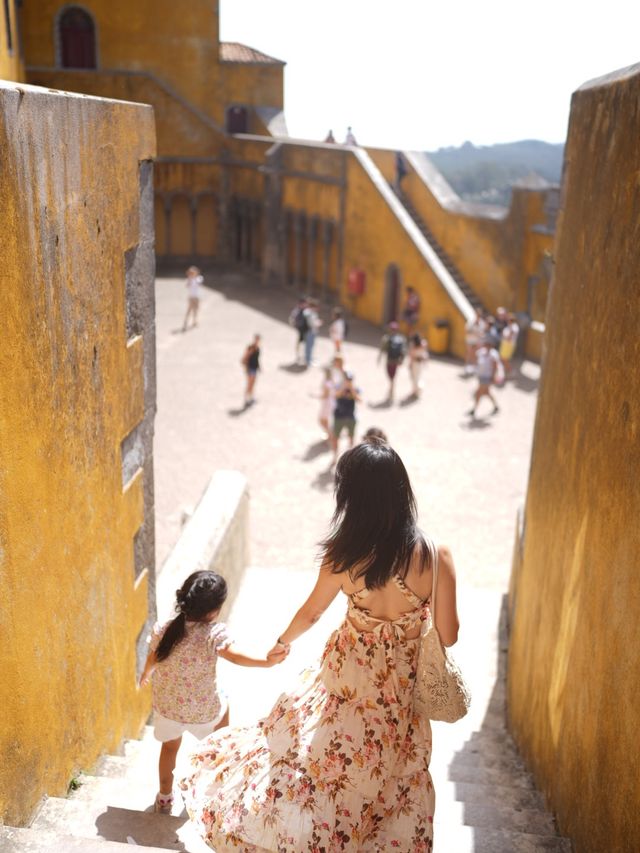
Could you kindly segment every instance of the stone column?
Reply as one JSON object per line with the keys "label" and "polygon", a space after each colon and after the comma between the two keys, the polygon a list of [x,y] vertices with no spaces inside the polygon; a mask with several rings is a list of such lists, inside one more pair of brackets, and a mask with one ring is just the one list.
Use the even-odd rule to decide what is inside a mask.
{"label": "stone column", "polygon": [[293,213],[294,245],[294,287],[299,291],[301,282],[301,241],[304,224],[304,213]]}
{"label": "stone column", "polygon": [[190,207],[191,229],[191,251],[192,257],[197,257],[197,223],[198,201],[198,196],[190,196],[189,199]]}
{"label": "stone column", "polygon": [[306,278],[307,282],[307,289],[309,293],[312,293],[314,285],[314,273],[315,251],[317,228],[317,221],[314,217],[307,220],[307,274]]}

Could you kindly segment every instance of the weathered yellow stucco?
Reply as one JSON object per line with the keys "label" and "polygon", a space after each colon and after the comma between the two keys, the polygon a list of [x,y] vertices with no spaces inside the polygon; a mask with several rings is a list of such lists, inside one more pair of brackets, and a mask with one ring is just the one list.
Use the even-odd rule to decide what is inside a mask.
{"label": "weathered yellow stucco", "polygon": [[24,65],[22,57],[15,0],[9,0],[0,10],[0,79],[19,81],[24,80]]}
{"label": "weathered yellow stucco", "polygon": [[640,668],[638,555],[640,551],[640,360],[638,269],[640,265],[640,151],[636,142],[640,133],[640,69],[639,65],[582,86],[573,96],[566,156],[564,196],[555,249],[555,268],[547,314],[547,335],[525,516],[515,554],[511,594],[512,625],[508,684],[510,720],[513,733],[558,819],[562,833],[572,837],[576,853],[640,850],[640,771],[637,724],[640,705]]}
{"label": "weathered yellow stucco", "polygon": [[122,441],[144,417],[143,337],[128,332],[125,317],[125,252],[140,243],[140,163],[154,156],[153,116],[150,108],[7,85],[0,87],[0,231],[0,300],[3,334],[0,361],[0,573],[2,592],[0,657],[2,725],[0,732],[0,818],[11,824],[26,821],[42,794],[63,795],[75,770],[90,767],[102,751],[113,750],[124,736],[136,735],[148,712],[149,696],[136,688],[136,643],[147,618],[147,568],[135,571],[133,538],[143,522],[143,480],[139,469],[123,487]]}

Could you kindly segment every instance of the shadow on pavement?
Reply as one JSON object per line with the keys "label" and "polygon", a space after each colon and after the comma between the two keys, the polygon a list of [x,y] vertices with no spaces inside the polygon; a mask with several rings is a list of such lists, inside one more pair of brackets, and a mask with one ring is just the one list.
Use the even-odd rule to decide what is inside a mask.
{"label": "shadow on pavement", "polygon": [[405,407],[410,406],[418,402],[420,398],[417,394],[411,393],[406,397],[402,399],[399,403],[399,407]]}
{"label": "shadow on pavement", "polygon": [[379,410],[388,409],[392,407],[393,403],[390,399],[386,399],[380,402],[376,403],[367,402],[368,408],[375,410]]}
{"label": "shadow on pavement", "polygon": [[307,371],[308,367],[304,364],[294,362],[287,364],[282,364],[278,365],[278,369],[291,373],[303,373]]}
{"label": "shadow on pavement", "polygon": [[242,407],[229,409],[227,410],[230,417],[238,417],[242,415],[248,411],[252,407],[245,403]]}
{"label": "shadow on pavement", "polygon": [[492,422],[484,418],[472,417],[469,421],[460,424],[460,428],[466,430],[479,430],[489,428],[493,426]]}
{"label": "shadow on pavement", "polygon": [[315,442],[308,447],[305,453],[302,457],[302,461],[310,461],[321,455],[330,451],[331,447],[328,439],[322,439],[316,442]]}
{"label": "shadow on pavement", "polygon": [[312,487],[321,491],[326,491],[330,488],[333,488],[334,480],[334,468],[333,463],[329,468],[324,471],[318,473],[311,483]]}

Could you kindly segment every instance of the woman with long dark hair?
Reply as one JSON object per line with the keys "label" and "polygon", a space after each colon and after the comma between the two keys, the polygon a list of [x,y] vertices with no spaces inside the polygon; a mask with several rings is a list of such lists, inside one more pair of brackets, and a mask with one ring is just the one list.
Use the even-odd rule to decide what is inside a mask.
{"label": "woman with long dark hair", "polygon": [[191,757],[189,772],[179,783],[189,812],[208,844],[216,850],[299,852],[304,851],[430,851],[432,846],[435,795],[429,771],[431,748],[431,724],[412,710],[420,630],[432,596],[432,567],[437,554],[439,565],[435,624],[445,645],[456,643],[458,631],[455,572],[448,549],[434,546],[417,528],[415,500],[403,461],[387,443],[370,440],[344,453],[336,469],[336,506],[330,533],[322,544],[322,563],[314,590],[279,637],[270,654],[282,652],[318,619],[341,590],[348,598],[344,623],[330,636],[319,666],[305,673],[297,690],[281,696],[268,717],[254,726],[224,730],[208,738]]}

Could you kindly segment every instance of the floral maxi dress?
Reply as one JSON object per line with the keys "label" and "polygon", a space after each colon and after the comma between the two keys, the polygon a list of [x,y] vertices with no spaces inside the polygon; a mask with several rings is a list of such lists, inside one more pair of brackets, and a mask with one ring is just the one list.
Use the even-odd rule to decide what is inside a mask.
{"label": "floral maxi dress", "polygon": [[[179,784],[188,811],[207,844],[219,853],[230,851],[293,853],[335,853],[343,851],[423,853],[432,849],[435,796],[430,774],[431,732],[429,722],[413,713],[413,691],[419,640],[405,637],[426,616],[426,605],[396,576],[395,581],[413,608],[393,623],[372,617],[365,608],[366,589],[351,596],[346,620],[329,638],[319,665],[303,673],[297,691],[281,695],[268,717],[249,727],[227,728],[205,739],[191,756]],[[352,617],[365,627],[354,627]]]}

